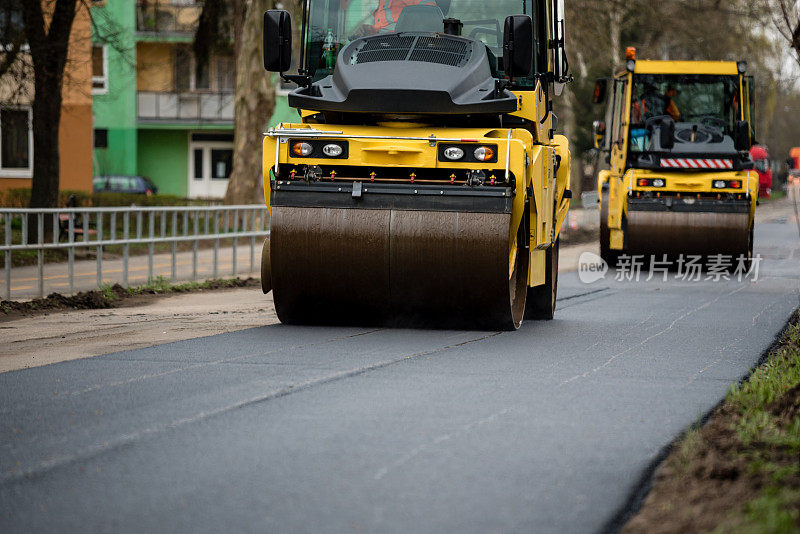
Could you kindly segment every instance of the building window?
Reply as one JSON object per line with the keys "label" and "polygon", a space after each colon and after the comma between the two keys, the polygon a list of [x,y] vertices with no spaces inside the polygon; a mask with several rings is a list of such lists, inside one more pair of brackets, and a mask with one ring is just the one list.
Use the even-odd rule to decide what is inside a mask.
{"label": "building window", "polygon": [[194,157],[194,179],[198,180],[202,180],[204,175],[203,162],[203,149],[194,149],[193,153]]}
{"label": "building window", "polygon": [[188,91],[192,88],[192,60],[191,55],[187,47],[176,47],[174,54],[174,66],[175,86],[176,90],[181,92]]}
{"label": "building window", "polygon": [[229,179],[232,169],[233,149],[212,149],[211,152],[212,179]]}
{"label": "building window", "polygon": [[26,108],[0,108],[0,173],[7,177],[31,177],[33,160],[33,144],[31,122],[31,110]]}
{"label": "building window", "polygon": [[235,78],[234,74],[235,68],[233,57],[220,55],[211,57],[209,62],[198,69],[198,64],[190,48],[186,46],[177,46],[174,50],[174,68],[175,90],[179,92],[233,92],[235,85]]}
{"label": "building window", "polygon": [[0,2],[0,49],[14,45],[20,35],[24,30],[22,13],[20,0],[4,0]]}
{"label": "building window", "polygon": [[108,70],[107,45],[93,45],[92,50],[92,94],[106,94],[108,91]]}
{"label": "building window", "polygon": [[174,56],[175,64],[175,81],[176,89],[181,92],[194,91],[206,91],[210,90],[210,82],[208,65],[203,66],[198,73],[197,64],[194,57],[189,48],[190,47],[176,47]]}
{"label": "building window", "polygon": [[219,56],[215,58],[216,84],[216,90],[220,92],[233,92],[235,87],[235,67],[233,57],[227,56]]}
{"label": "building window", "polygon": [[108,129],[94,129],[94,148],[108,148]]}

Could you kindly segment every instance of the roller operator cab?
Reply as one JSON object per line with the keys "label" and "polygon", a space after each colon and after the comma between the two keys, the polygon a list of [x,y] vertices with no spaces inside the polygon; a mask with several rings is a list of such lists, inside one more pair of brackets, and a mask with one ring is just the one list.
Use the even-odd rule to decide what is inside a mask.
{"label": "roller operator cab", "polygon": [[266,133],[263,147],[264,191],[271,216],[271,238],[265,243],[262,279],[265,293],[271,289],[280,321],[295,324],[381,324],[503,329],[516,329],[525,318],[552,318],[556,301],[559,229],[568,210],[570,157],[566,139],[554,133],[557,122],[551,102],[569,79],[564,50],[563,0],[307,0],[303,5],[297,74],[286,75],[293,61],[289,13],[269,10],[264,19],[264,66],[299,85],[288,97],[303,119],[298,124],[282,124]]}
{"label": "roller operator cab", "polygon": [[759,189],[759,178],[749,153],[753,136],[753,81],[746,73],[746,63],[698,61],[636,61],[634,49],[628,49],[626,64],[610,78],[598,80],[594,91],[594,103],[606,103],[606,119],[594,123],[596,147],[603,152],[610,169],[599,172],[601,256],[614,265],[621,255],[654,255],[661,261],[663,253],[675,259],[681,255],[730,256],[734,266],[739,261],[749,262],[752,256],[754,215]]}

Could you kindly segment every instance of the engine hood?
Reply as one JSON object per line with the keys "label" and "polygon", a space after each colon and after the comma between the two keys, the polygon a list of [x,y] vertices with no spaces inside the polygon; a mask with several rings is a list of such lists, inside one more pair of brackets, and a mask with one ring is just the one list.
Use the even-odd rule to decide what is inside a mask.
{"label": "engine hood", "polygon": [[307,87],[294,90],[288,97],[291,106],[309,110],[379,114],[447,114],[509,113],[517,110],[517,100],[514,94],[506,90],[497,95],[486,46],[476,40],[436,33],[420,33],[414,32],[368,37],[353,41],[338,53],[335,73]]}

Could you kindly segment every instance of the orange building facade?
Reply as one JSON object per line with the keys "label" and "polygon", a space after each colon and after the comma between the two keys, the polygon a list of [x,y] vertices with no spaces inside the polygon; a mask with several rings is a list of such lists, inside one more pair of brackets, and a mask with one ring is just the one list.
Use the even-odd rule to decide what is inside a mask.
{"label": "orange building facade", "polygon": [[[65,70],[62,94],[62,111],[59,132],[60,172],[60,190],[72,190],[91,191],[93,167],[92,63],[91,21],[87,6],[79,2],[70,38],[69,56]],[[15,188],[30,188],[33,176],[33,163],[36,156],[33,149],[33,131],[31,106],[33,99],[32,80],[27,88],[15,87],[16,82],[10,79],[0,84],[0,191]]]}

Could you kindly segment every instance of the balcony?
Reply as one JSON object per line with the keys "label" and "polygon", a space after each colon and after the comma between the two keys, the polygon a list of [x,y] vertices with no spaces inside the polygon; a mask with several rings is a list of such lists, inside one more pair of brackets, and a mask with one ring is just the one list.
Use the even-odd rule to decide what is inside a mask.
{"label": "balcony", "polygon": [[137,32],[146,35],[157,35],[161,34],[172,35],[190,35],[195,32],[202,8],[202,3],[194,0],[139,0],[137,4]]}
{"label": "balcony", "polygon": [[232,92],[211,92],[183,93],[138,91],[137,95],[138,113],[138,121],[154,123],[199,123],[220,124],[231,123],[234,118],[234,96]]}

